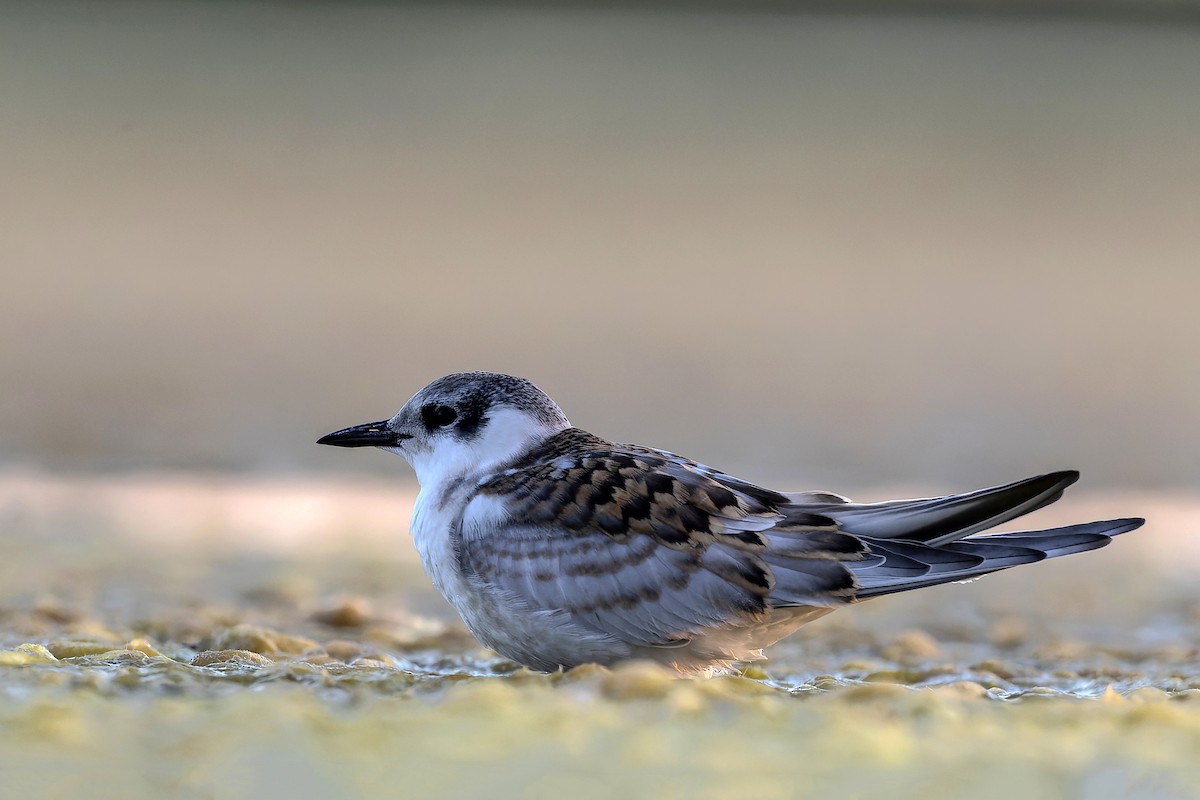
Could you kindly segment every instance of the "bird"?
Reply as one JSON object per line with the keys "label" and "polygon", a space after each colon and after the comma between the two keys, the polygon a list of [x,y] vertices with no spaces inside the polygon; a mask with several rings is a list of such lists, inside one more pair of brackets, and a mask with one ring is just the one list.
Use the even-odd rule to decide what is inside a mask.
{"label": "bird", "polygon": [[764,657],[763,649],[838,608],[875,597],[951,582],[964,582],[1007,568],[1104,547],[1115,536],[1141,527],[1143,518],[1123,518],[1046,529],[975,535],[1055,502],[1080,473],[1057,471],[996,487],[941,497],[858,504],[828,491],[778,492],[662,449],[611,442],[575,427],[549,395],[526,379],[493,372],[459,372],[439,378],[419,391],[391,418],[341,429],[320,438],[318,444],[346,447],[375,447],[404,457],[414,469],[420,486],[410,528],[425,571],[479,642],[507,659],[541,672],[646,658],[684,675],[712,675]]}

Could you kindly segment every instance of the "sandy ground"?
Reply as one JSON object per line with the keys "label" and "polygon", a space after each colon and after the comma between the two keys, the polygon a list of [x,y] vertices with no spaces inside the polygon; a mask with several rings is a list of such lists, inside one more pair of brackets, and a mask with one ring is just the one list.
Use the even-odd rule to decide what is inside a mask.
{"label": "sandy ground", "polygon": [[70,478],[14,473],[0,477],[3,582],[0,586],[0,775],[24,796],[183,796],[403,796],[602,797],[617,792],[669,797],[717,797],[739,792],[761,797],[887,796],[1188,797],[1200,788],[1194,755],[1200,745],[1200,589],[1194,581],[1200,497],[1162,494],[1074,494],[1034,518],[1045,525],[1123,513],[1148,516],[1148,527],[1102,551],[863,605],[821,620],[768,652],[770,660],[739,675],[697,681],[673,679],[644,664],[547,676],[527,672],[478,647],[427,583],[406,533],[412,487],[384,482],[339,483],[308,478],[241,479],[183,475]]}

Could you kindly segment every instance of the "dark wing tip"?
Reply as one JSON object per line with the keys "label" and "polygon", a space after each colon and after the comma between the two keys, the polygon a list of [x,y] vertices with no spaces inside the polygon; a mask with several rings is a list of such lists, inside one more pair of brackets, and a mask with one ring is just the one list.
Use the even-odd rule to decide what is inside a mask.
{"label": "dark wing tip", "polygon": [[1057,490],[1058,496],[1068,487],[1076,483],[1081,477],[1079,470],[1070,469],[1051,472],[1021,482],[1032,488],[1037,488],[1043,491]]}
{"label": "dark wing tip", "polygon": [[1135,517],[1130,518],[1123,518],[1112,520],[1111,523],[1114,527],[1107,531],[1108,535],[1113,536],[1132,531],[1142,527],[1146,523],[1146,518]]}
{"label": "dark wing tip", "polygon": [[1061,482],[1064,488],[1077,482],[1080,478],[1080,471],[1073,469],[1057,471],[1044,475],[1045,478],[1050,479],[1056,482]]}

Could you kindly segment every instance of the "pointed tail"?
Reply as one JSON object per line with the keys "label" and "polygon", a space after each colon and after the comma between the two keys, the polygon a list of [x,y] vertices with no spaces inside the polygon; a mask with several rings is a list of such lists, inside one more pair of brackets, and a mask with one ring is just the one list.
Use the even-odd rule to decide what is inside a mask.
{"label": "pointed tail", "polygon": [[1079,472],[1072,470],[1046,474],[1005,485],[952,496],[866,504],[846,502],[800,502],[782,509],[787,514],[818,514],[834,519],[842,530],[860,537],[879,539],[901,539],[936,546],[948,543],[996,526],[1041,508],[1059,499],[1066,487],[1078,480]]}

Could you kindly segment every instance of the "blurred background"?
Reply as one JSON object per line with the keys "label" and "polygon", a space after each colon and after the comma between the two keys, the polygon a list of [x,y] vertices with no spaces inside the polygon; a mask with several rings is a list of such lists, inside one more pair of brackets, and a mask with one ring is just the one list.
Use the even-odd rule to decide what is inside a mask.
{"label": "blurred background", "polygon": [[846,490],[883,483],[970,486],[1073,465],[1093,487],[1195,487],[1200,479],[1200,375],[1195,354],[1200,328],[1200,7],[1180,2],[1035,5],[943,4],[942,13],[801,13],[784,4],[622,5],[156,2],[52,2],[0,4],[0,264],[0,465],[70,472],[158,470],[409,474],[388,456],[317,449],[312,440],[335,427],[388,416],[426,381],[459,369],[487,369],[529,376],[554,397],[576,424],[612,439],[664,446],[764,482]]}
{"label": "blurred background", "polygon": [[[13,2],[0,3],[0,775],[23,796],[75,796],[120,786],[122,797],[392,796],[400,785],[421,796],[658,797],[1194,797],[1200,789],[1200,457],[1200,3],[1183,0],[989,0],[642,3]],[[423,575],[405,531],[416,485],[407,466],[389,454],[315,447],[327,431],[388,416],[430,379],[473,368],[532,378],[582,427],[611,439],[665,447],[778,489],[827,488],[865,499],[976,488],[1058,468],[1081,468],[1082,485],[1028,522],[1047,525],[1143,514],[1150,524],[1104,551],[867,604],[816,623],[772,650],[764,673],[694,684],[628,672],[533,676],[478,648]]]}

